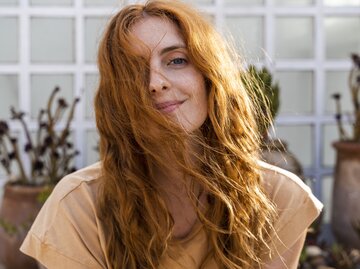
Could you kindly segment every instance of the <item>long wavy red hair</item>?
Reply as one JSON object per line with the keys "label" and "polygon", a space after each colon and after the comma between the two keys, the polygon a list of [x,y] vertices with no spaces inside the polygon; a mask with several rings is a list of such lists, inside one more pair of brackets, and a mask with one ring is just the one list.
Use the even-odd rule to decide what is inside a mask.
{"label": "long wavy red hair", "polygon": [[[151,0],[142,5],[138,4],[127,6],[113,16],[108,25],[101,42],[98,55],[98,65],[100,73],[100,80],[95,99],[96,121],[100,136],[100,150],[102,165],[102,183],[99,191],[98,210],[102,224],[105,228],[107,241],[106,254],[112,268],[158,268],[160,260],[168,250],[174,222],[161,195],[153,174],[153,165],[166,165],[166,159],[159,149],[174,157],[177,166],[195,183],[200,184],[208,194],[210,205],[205,214],[197,208],[198,216],[208,236],[211,249],[202,265],[205,269],[207,259],[214,258],[221,268],[253,268],[261,263],[260,254],[268,250],[268,236],[273,223],[274,209],[261,187],[258,160],[259,142],[256,123],[254,119],[254,105],[245,88],[244,75],[239,76],[238,59],[208,21],[195,10],[184,4],[171,0]],[[208,93],[208,117],[198,132],[188,134],[179,126],[162,115],[153,108],[148,89],[149,79],[149,67],[147,59],[139,56],[133,48],[137,41],[131,32],[132,26],[146,15],[160,17],[175,23],[184,37],[190,59],[195,66],[204,76]],[[186,150],[189,139],[196,142],[201,148],[201,154],[196,153],[188,154]],[[188,192],[196,208],[196,195],[191,187]]]}

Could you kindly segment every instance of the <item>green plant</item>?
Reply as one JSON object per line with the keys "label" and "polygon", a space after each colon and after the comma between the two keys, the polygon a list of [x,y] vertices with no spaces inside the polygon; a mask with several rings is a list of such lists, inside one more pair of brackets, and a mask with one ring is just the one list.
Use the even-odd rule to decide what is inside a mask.
{"label": "green plant", "polygon": [[[254,66],[250,65],[248,69],[249,74],[251,79],[250,82],[244,81],[249,92],[254,97],[256,102],[259,107],[259,113],[257,120],[259,128],[260,133],[265,136],[273,120],[276,116],[278,112],[280,104],[279,91],[279,87],[278,83],[274,83],[272,75],[267,68],[258,69]],[[270,120],[264,120],[264,115],[270,116]]]}
{"label": "green plant", "polygon": [[341,93],[336,93],[332,95],[336,103],[336,115],[335,115],[340,136],[340,140],[345,141],[349,141],[360,142],[360,95],[360,56],[354,52],[351,56],[353,65],[349,73],[348,80],[348,86],[350,91],[353,108],[353,115],[354,119],[353,128],[353,134],[351,138],[344,129],[342,120],[343,118],[340,100],[341,98]]}
{"label": "green plant", "polygon": [[[60,87],[55,87],[48,100],[46,109],[40,109],[37,121],[38,127],[36,131],[35,138],[31,136],[25,117],[25,113],[17,110],[11,106],[11,119],[20,123],[24,132],[26,140],[23,150],[25,154],[30,162],[30,171],[26,170],[24,164],[25,161],[20,152],[20,147],[17,138],[13,136],[8,123],[4,120],[0,120],[0,161],[9,177],[13,179],[14,183],[32,185],[54,185],[65,175],[75,170],[75,167],[71,166],[73,158],[79,153],[70,141],[70,124],[73,119],[76,105],[79,101],[79,98],[75,98],[72,103],[63,129],[59,131],[58,124],[69,106],[63,98],[57,98],[57,104],[54,108],[56,94],[60,91]],[[14,175],[12,168],[13,161],[18,165],[19,175]]]}

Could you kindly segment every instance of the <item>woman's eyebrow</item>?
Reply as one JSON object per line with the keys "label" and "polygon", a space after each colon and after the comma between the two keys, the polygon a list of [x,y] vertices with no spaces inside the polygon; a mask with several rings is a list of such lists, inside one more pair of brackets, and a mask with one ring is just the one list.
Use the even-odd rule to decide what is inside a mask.
{"label": "woman's eyebrow", "polygon": [[161,48],[160,55],[162,55],[168,52],[179,49],[186,49],[186,46],[183,44],[178,44],[170,46],[169,46],[162,49]]}

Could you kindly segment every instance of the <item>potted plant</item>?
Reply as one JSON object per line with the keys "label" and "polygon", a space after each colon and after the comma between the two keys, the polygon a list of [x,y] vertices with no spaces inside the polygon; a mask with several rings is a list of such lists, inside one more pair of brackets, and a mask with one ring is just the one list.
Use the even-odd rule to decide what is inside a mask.
{"label": "potted plant", "polygon": [[334,234],[339,241],[345,245],[360,248],[360,239],[357,237],[353,228],[353,223],[360,219],[360,101],[359,97],[360,91],[360,55],[353,53],[351,57],[353,64],[348,77],[348,85],[352,99],[353,109],[353,115],[348,116],[353,122],[352,135],[347,134],[343,126],[343,117],[340,105],[341,97],[340,93],[333,94],[336,104],[336,120],[340,136],[340,140],[333,143],[336,153],[336,164],[334,174],[333,201],[332,202],[332,227]]}
{"label": "potted plant", "polygon": [[[40,110],[37,120],[38,127],[34,135],[31,134],[23,112],[11,108],[11,119],[21,124],[26,142],[21,148],[17,139],[10,130],[9,125],[5,120],[0,120],[0,162],[7,174],[8,180],[4,187],[3,197],[0,209],[0,263],[4,264],[7,269],[18,268],[37,268],[37,262],[22,254],[18,249],[40,208],[52,189],[61,178],[76,169],[71,164],[78,152],[70,141],[70,124],[73,118],[78,98],[74,99],[71,105],[70,110],[65,120],[63,129],[58,126],[68,108],[67,102],[62,98],[58,98],[56,103],[55,96],[61,90],[57,86],[49,97],[46,109]],[[16,167],[18,172],[12,170]]]}
{"label": "potted plant", "polygon": [[[279,95],[280,91],[278,83],[273,83],[273,77],[267,68],[264,67],[258,70],[254,65],[249,65],[248,72],[251,78],[250,83],[245,81],[247,88],[252,96],[254,98],[258,108],[258,116],[257,120],[260,132],[263,138],[262,153],[262,158],[267,162],[292,172],[301,177],[303,176],[301,165],[295,156],[288,150],[286,142],[279,139],[272,139],[268,136],[269,128],[271,127],[280,107],[280,100]],[[264,122],[264,113],[266,115],[266,119]]]}

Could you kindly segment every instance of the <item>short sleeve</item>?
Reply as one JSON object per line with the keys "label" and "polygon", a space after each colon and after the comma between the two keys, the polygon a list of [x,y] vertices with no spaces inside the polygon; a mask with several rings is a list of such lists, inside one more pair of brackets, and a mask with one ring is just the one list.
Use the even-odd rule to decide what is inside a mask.
{"label": "short sleeve", "polygon": [[276,207],[277,215],[274,227],[275,231],[271,241],[271,245],[274,251],[273,252],[274,257],[280,256],[293,246],[316,218],[317,218],[321,211],[323,206],[319,200],[313,195],[309,187],[304,184],[297,176],[291,173],[264,163],[264,169],[263,184],[266,191]]}
{"label": "short sleeve", "polygon": [[[101,245],[99,233],[100,233],[93,200],[92,193],[87,190],[86,183],[82,183],[69,192],[64,190],[64,182],[60,182],[42,208],[31,228],[20,249],[21,251],[37,260],[45,266],[52,269],[61,268],[81,269],[90,268],[106,268],[106,264]],[[65,188],[71,188],[71,179]]]}

